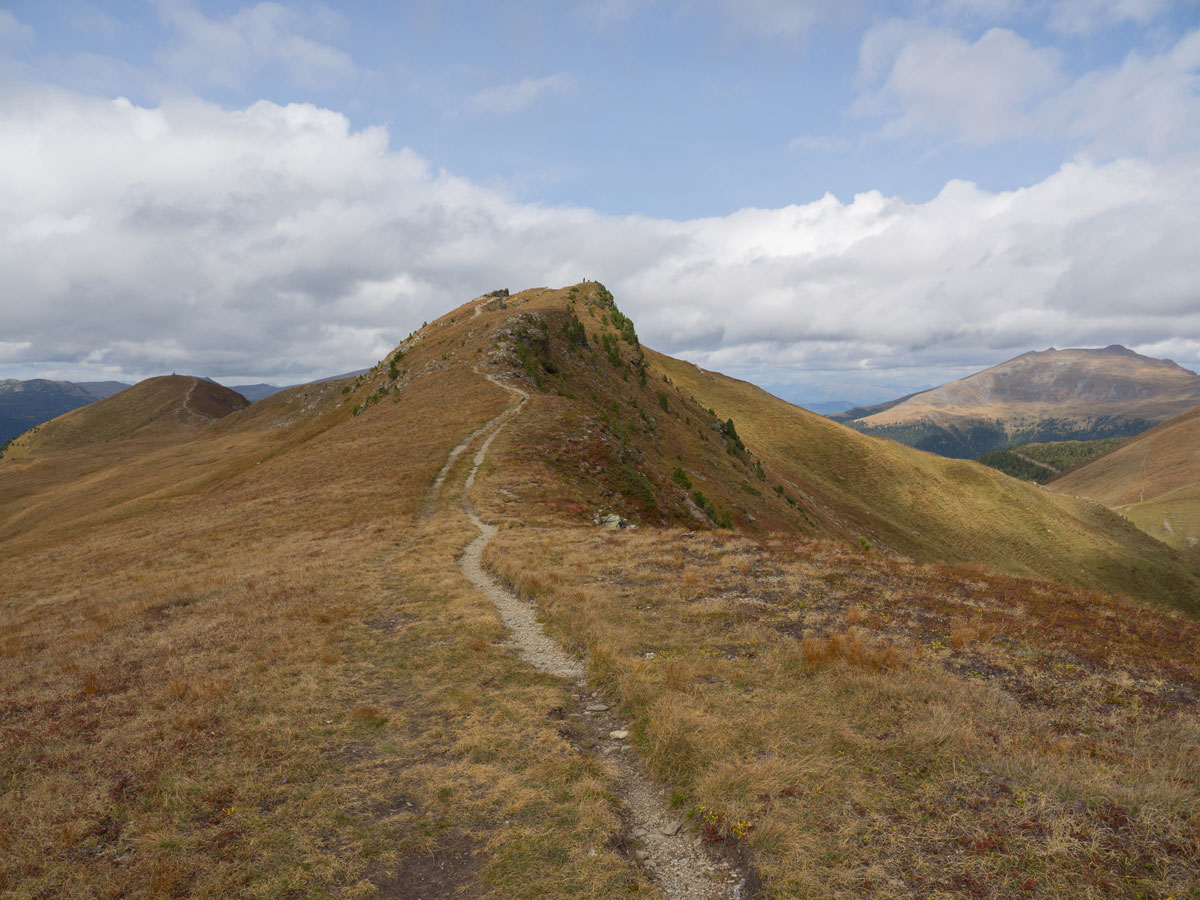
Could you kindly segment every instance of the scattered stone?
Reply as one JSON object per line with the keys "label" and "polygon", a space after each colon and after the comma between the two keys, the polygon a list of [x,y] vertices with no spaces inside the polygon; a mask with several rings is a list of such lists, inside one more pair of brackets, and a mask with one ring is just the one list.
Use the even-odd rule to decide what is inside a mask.
{"label": "scattered stone", "polygon": [[676,820],[671,822],[662,828],[662,833],[667,836],[674,836],[679,832],[682,826],[682,823]]}
{"label": "scattered stone", "polygon": [[604,712],[608,710],[609,706],[603,703],[590,703],[585,708],[587,712]]}
{"label": "scattered stone", "polygon": [[632,529],[637,527],[627,520],[616,514],[608,514],[602,515],[598,513],[593,517],[593,523],[607,529],[615,530],[620,529]]}
{"label": "scattered stone", "polygon": [[627,738],[630,733],[626,730],[618,730],[610,732],[609,737],[614,740],[623,740]]}

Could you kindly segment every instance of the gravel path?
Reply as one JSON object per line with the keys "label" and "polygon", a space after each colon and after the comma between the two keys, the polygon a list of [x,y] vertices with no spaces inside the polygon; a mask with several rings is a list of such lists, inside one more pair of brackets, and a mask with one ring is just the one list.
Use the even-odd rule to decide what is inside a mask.
{"label": "gravel path", "polygon": [[[579,710],[572,715],[582,720],[603,745],[604,758],[616,769],[618,789],[627,818],[626,842],[670,900],[751,900],[744,875],[736,864],[710,854],[700,839],[689,834],[648,775],[628,740],[628,727],[615,718],[601,695],[578,693]],[[532,606],[505,589],[486,572],[482,564],[483,551],[498,529],[476,516],[469,494],[491,443],[529,398],[527,393],[488,374],[490,381],[516,394],[518,401],[464,440],[451,454],[437,479],[430,501],[431,507],[454,460],[481,434],[490,432],[477,451],[462,493],[462,508],[480,533],[466,548],[459,561],[460,571],[493,602],[525,660],[536,668],[571,681],[581,688],[585,683],[586,668],[545,633]]]}

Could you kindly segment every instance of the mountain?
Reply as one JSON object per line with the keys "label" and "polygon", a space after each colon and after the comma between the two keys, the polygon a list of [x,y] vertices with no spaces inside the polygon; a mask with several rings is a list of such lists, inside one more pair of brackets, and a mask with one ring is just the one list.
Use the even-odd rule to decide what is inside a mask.
{"label": "mountain", "polygon": [[1030,352],[966,378],[886,404],[852,410],[833,418],[868,434],[886,437],[945,456],[968,458],[1023,443],[1127,437],[1139,433],[1200,403],[1200,376],[1167,360],[1152,359],[1116,345],[1100,350],[1073,349]]}
{"label": "mountain", "polygon": [[[10,379],[0,381],[0,445],[22,433],[57,416],[124,390],[131,385],[114,381],[94,382],[72,382],[37,379],[22,381]],[[271,396],[288,388],[266,383],[228,386],[251,403]],[[368,370],[363,369],[315,380],[313,384],[354,377]],[[202,378],[206,382],[217,383],[212,378]]]}
{"label": "mountain", "polygon": [[100,382],[76,383],[40,379],[26,380],[0,379],[0,445],[32,427],[64,413],[122,390],[129,386],[118,382]]}
{"label": "mountain", "polygon": [[148,379],[122,391],[74,410],[36,427],[12,441],[5,454],[15,460],[31,456],[154,435],[183,432],[218,420],[249,405],[248,401],[239,394],[214,382],[190,376],[172,375]]}
{"label": "mountain", "polygon": [[1200,405],[1140,435],[1114,450],[1050,482],[1050,489],[1060,493],[1085,497],[1114,509],[1151,535],[1178,549],[1194,552],[1200,547]]}
{"label": "mountain", "polygon": [[649,350],[601,284],[483,295],[419,329],[373,368],[350,379],[291,388],[248,406],[198,379],[155,379],[42,426],[0,461],[0,768],[7,776],[0,802],[0,883],[19,896],[220,896],[729,897],[848,896],[1183,896],[1200,877],[1193,812],[1200,804],[1194,709],[1200,701],[1200,577],[1193,562],[1098,505],[858,433],[740,382]]}

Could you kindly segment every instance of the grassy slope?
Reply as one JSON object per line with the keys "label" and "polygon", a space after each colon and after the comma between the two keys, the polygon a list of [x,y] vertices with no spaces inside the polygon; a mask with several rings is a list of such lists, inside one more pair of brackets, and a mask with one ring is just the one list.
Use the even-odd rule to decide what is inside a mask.
{"label": "grassy slope", "polygon": [[1058,476],[1120,446],[1126,440],[1121,438],[1110,438],[1091,441],[1064,441],[1023,444],[1010,449],[990,452],[978,457],[977,461],[1021,480],[1044,484]]}
{"label": "grassy slope", "polygon": [[1172,417],[1200,402],[1200,377],[1173,364],[1110,348],[1104,351],[1065,350],[1030,353],[933,390],[920,393],[855,421],[854,427],[869,434],[890,438],[947,456],[968,458],[1021,443],[1129,437]]}
{"label": "grassy slope", "polygon": [[646,529],[623,534],[578,528],[506,529],[489,550],[490,563],[541,609],[553,634],[591,660],[591,674],[619,697],[633,719],[636,743],[690,827],[705,838],[745,848],[764,881],[764,898],[1081,898],[1195,898],[1200,896],[1200,738],[1195,711],[1200,694],[1200,629],[1185,617],[1060,587],[972,570],[885,560],[827,542]]}
{"label": "grassy slope", "polygon": [[[1083,423],[1104,417],[1126,416],[1158,422],[1194,405],[1200,390],[1200,379],[1195,374],[1162,361],[1145,359],[1128,352],[1084,351],[1065,351],[1031,353],[933,390],[924,392],[863,420],[864,425],[898,424],[924,418],[940,421],[958,418],[990,420],[999,419],[1013,426],[1048,418]],[[1118,399],[1109,399],[1114,392]]]}
{"label": "grassy slope", "polygon": [[720,413],[734,418],[747,444],[762,456],[769,472],[776,472],[812,500],[818,518],[830,518],[873,543],[919,559],[980,563],[1001,572],[1055,578],[1087,588],[1128,593],[1142,598],[1165,600],[1194,611],[1200,608],[1200,579],[1190,563],[1102,508],[1024,484],[971,461],[950,460],[861,434],[779,400],[751,385],[655,354],[651,358],[680,386]]}
{"label": "grassy slope", "polygon": [[1054,481],[1050,489],[1065,494],[1084,496],[1118,510],[1150,534],[1180,549],[1194,551],[1200,543],[1200,406],[1147,432],[1114,451]]}
{"label": "grassy slope", "polygon": [[[714,648],[743,638],[730,630],[745,614],[708,591],[730,575],[719,530],[695,554],[658,551],[682,534],[653,524],[712,525],[688,500],[698,487],[745,532],[781,529],[839,540],[861,534],[914,555],[957,546],[937,526],[928,546],[852,499],[852,487],[887,499],[882,471],[857,482],[865,460],[891,445],[858,437],[849,460],[827,447],[803,467],[765,435],[833,439],[847,431],[810,432],[808,415],[775,401],[737,399],[746,386],[721,378],[715,394],[685,384],[688,366],[655,357],[644,386],[632,366],[636,347],[621,341],[615,366],[604,351],[552,342],[527,370],[517,351],[517,313],[531,335],[537,312],[554,336],[566,321],[569,292],[530,292],[476,318],[466,306],[429,325],[404,351],[392,380],[385,365],[356,382],[294,389],[209,426],[0,462],[0,772],[0,892],[78,897],[390,895],[435,872],[437,896],[655,897],[646,875],[622,856],[609,772],[573,750],[555,713],[568,688],[530,671],[506,649],[493,609],[458,574],[453,557],[474,533],[455,505],[470,453],[455,464],[435,517],[420,515],[433,475],[455,442],[504,407],[509,397],[471,370],[485,360],[546,387],[496,443],[478,483],[483,514],[508,522],[512,553],[493,558],[527,590],[547,592],[556,628],[576,647],[595,647],[596,676],[618,686],[644,723],[650,762],[687,803],[695,769],[677,765],[680,747],[728,764],[703,787],[718,809],[733,810],[802,776],[820,781],[853,746],[829,731],[814,770],[812,748],[763,746],[743,756],[729,722],[752,723],[811,673],[803,653],[754,643],[778,680],[743,682],[771,699],[748,716],[743,687],[710,705],[729,673],[693,669]],[[1161,749],[1196,744],[1175,722],[1150,716],[1120,722],[1120,744],[1104,744],[1107,720],[1080,729],[1072,767],[1099,748],[1107,762],[1078,822],[1082,842],[1104,839],[1104,802],[1136,814],[1110,856],[1129,856],[1131,840],[1158,869],[1140,879],[1168,890],[1186,882],[1191,863],[1176,857],[1195,778],[1185,755],[1163,767]],[[1015,735],[996,751],[1005,778],[1028,764],[1021,748],[1049,742],[1054,723],[942,678],[911,694],[912,669],[867,679],[835,660],[813,692],[794,693],[780,725],[837,721],[851,695],[863,717],[886,697],[914,713],[887,748],[898,765],[951,765],[943,743],[974,752],[987,735],[924,733],[917,722],[1000,713]],[[834,569],[797,569],[782,582],[795,598],[886,591],[882,577],[899,565],[910,579],[888,595],[900,609],[966,590],[958,615],[972,616],[975,574],[894,563],[826,544],[738,549],[734,593],[754,600],[757,574],[812,558],[837,557]],[[1195,676],[1190,656],[1164,670],[1157,637],[1191,627],[1148,609],[1121,610],[1112,620],[1137,626],[1095,641],[1082,623],[1106,600],[995,581],[998,617],[1025,595],[1049,598],[1014,629],[1031,642],[1049,622],[1098,660],[1126,645],[1136,684],[1162,692]],[[681,608],[657,623],[688,655],[679,668],[637,672],[634,644],[650,639],[633,607],[685,587]],[[942,515],[951,515],[963,486],[995,484],[996,474],[911,453],[892,476],[935,478]],[[873,811],[862,828],[913,824],[924,807],[855,793]],[[614,508],[643,522],[634,545],[583,525],[597,508]],[[589,336],[612,329],[591,286],[580,286],[574,304]],[[919,486],[883,507],[907,523],[932,505]],[[730,452],[706,406],[735,421],[752,452]],[[759,835],[805,835],[830,823],[816,820],[761,825]],[[621,465],[642,473],[652,490],[652,504],[628,490]],[[770,871],[787,871],[790,849],[756,845]],[[1068,767],[1058,783],[1077,790],[1091,771]],[[595,602],[570,590],[578,578],[597,584]],[[912,867],[926,851],[916,845],[893,857]],[[1111,786],[1115,778],[1147,785],[1126,797]],[[1018,814],[1006,806],[1001,824],[1019,831]],[[678,467],[693,481],[687,491],[671,479]],[[647,674],[669,690],[657,704]],[[1159,844],[1145,846],[1160,815]]]}
{"label": "grassy slope", "polygon": [[69,412],[39,426],[12,442],[4,454],[9,458],[19,460],[29,456],[122,440],[183,432],[246,407],[248,402],[238,394],[220,385],[187,376],[173,375],[148,379],[119,393]]}
{"label": "grassy slope", "polygon": [[[494,610],[458,573],[453,558],[474,532],[448,493],[436,518],[419,515],[435,473],[453,444],[506,406],[508,395],[470,370],[487,346],[483,329],[449,340],[442,321],[428,326],[404,358],[404,374],[393,381],[382,368],[355,384],[296,388],[209,426],[0,462],[0,771],[0,893],[75,897],[290,897],[369,896],[420,884],[433,895],[603,897],[635,889],[651,897],[648,880],[604,842],[618,826],[607,772],[574,750],[550,713],[565,702],[563,685],[525,668],[503,645]],[[461,485],[465,456],[447,483]],[[376,396],[361,416],[351,411]]]}

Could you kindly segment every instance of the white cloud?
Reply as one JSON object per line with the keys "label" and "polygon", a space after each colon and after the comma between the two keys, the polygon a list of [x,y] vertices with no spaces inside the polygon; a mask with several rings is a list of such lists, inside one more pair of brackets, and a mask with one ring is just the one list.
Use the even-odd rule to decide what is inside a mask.
{"label": "white cloud", "polygon": [[343,115],[311,106],[262,103],[231,112],[197,101],[175,100],[150,109],[57,91],[9,92],[0,110],[0,155],[22,178],[0,179],[0,318],[5,324],[5,375],[28,378],[43,372],[131,377],[174,370],[286,382],[372,363],[420,322],[491,288],[570,284],[587,275],[606,281],[648,345],[686,355],[706,366],[777,384],[819,371],[867,382],[871,373],[922,372],[977,366],[1044,346],[1200,347],[1200,281],[1191,237],[1200,232],[1200,159],[1068,164],[1048,179],[1020,190],[995,194],[955,180],[930,202],[915,204],[868,191],[845,203],[829,195],[808,204],[685,221],[603,215],[587,209],[524,204],[468,181],[437,172],[411,150],[392,148],[382,128],[352,131]]}
{"label": "white cloud", "polygon": [[1104,155],[1145,152],[1159,154],[1200,146],[1200,28],[1184,36],[1172,47],[1157,56],[1147,58],[1133,52],[1116,68],[1087,73],[1059,95],[1048,100],[1040,111],[1040,117],[1047,126],[1082,142],[1093,152]]}
{"label": "white cloud", "polygon": [[991,29],[973,43],[950,30],[929,28],[905,21],[891,21],[869,30],[861,40],[859,75],[861,91],[853,112],[885,119],[880,135],[889,139],[921,134],[981,145],[1022,138],[1061,143],[1105,157],[1147,152],[1162,155],[1196,146],[1200,137],[1200,29],[1192,31],[1157,56],[1145,57],[1134,51],[1117,67],[1090,71],[1072,80],[1066,77],[1058,50],[1035,46],[1008,29]]}
{"label": "white cloud", "polygon": [[523,111],[547,96],[567,94],[575,88],[574,78],[568,72],[560,72],[541,78],[526,78],[514,83],[499,85],[487,88],[472,95],[467,102],[468,107],[477,112],[496,115],[509,115]]}
{"label": "white cloud", "polygon": [[355,71],[352,59],[347,53],[307,35],[335,30],[339,22],[337,15],[317,5],[302,12],[275,2],[264,2],[240,8],[227,19],[210,18],[194,8],[189,0],[154,0],[161,18],[178,35],[175,45],[158,55],[159,62],[170,69],[205,83],[228,87],[240,86],[250,75],[264,68],[278,65],[299,86],[318,88],[330,78],[339,79],[350,76]]}
{"label": "white cloud", "polygon": [[32,27],[20,21],[14,14],[7,10],[0,9],[0,46],[18,44],[30,43],[34,37],[34,31]]}
{"label": "white cloud", "polygon": [[977,145],[1028,134],[1037,127],[1037,104],[1062,82],[1060,53],[1050,48],[1038,48],[1008,29],[992,28],[973,43],[948,30],[918,28],[906,23],[892,23],[871,30],[864,36],[859,52],[863,81],[869,85],[881,78],[882,82],[866,91],[855,106],[858,113],[889,115],[883,134],[892,138],[915,133],[949,134]]}
{"label": "white cloud", "polygon": [[1064,33],[1085,35],[1093,33],[1101,28],[1128,22],[1145,25],[1157,18],[1171,5],[1170,0],[1056,0],[1050,7],[1048,23],[1051,28]]}

